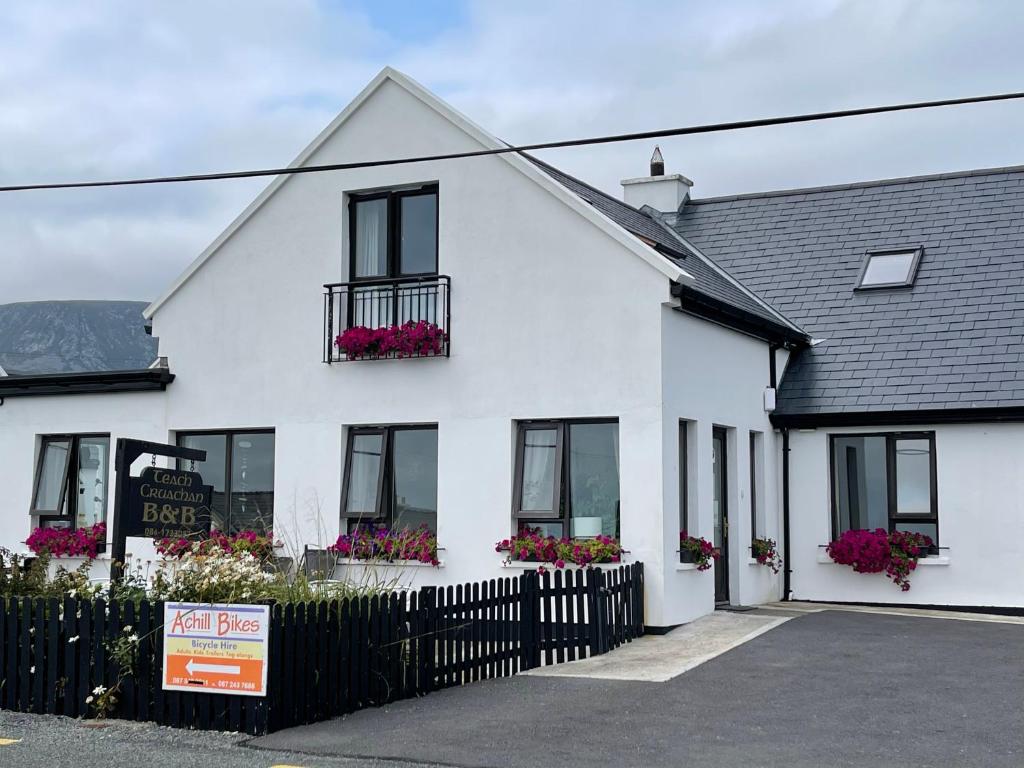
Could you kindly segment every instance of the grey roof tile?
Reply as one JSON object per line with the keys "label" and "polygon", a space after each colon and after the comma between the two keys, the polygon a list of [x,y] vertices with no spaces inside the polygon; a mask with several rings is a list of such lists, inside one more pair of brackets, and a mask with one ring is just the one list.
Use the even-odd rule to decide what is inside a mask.
{"label": "grey roof tile", "polygon": [[[676,231],[755,293],[822,343],[799,353],[787,369],[779,390],[778,413],[809,413],[1004,406],[1024,404],[1024,167],[1020,167],[691,201],[676,215],[665,214]],[[925,251],[913,288],[882,292],[855,292],[853,288],[866,254],[870,249],[922,245]]]}

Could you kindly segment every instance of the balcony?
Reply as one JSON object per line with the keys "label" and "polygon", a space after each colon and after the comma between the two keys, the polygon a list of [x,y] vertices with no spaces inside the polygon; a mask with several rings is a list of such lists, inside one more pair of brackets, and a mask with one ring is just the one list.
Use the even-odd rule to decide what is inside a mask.
{"label": "balcony", "polygon": [[431,275],[420,277],[383,278],[324,285],[324,362],[329,364],[342,361],[448,356],[450,352],[450,276]]}

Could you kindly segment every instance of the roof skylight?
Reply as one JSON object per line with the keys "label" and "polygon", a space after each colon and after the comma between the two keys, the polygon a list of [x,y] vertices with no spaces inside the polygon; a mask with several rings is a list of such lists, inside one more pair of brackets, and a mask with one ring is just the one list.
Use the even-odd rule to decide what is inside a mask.
{"label": "roof skylight", "polygon": [[906,287],[912,285],[924,249],[920,246],[915,248],[869,251],[862,270],[856,289],[860,290],[869,289]]}

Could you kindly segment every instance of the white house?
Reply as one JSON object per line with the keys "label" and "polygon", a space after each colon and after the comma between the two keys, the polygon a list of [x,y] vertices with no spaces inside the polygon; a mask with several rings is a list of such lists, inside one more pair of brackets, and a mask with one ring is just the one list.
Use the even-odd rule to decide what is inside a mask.
{"label": "white house", "polygon": [[[646,622],[655,627],[685,623],[723,603],[750,605],[781,598],[1022,608],[1020,553],[1024,384],[1020,384],[1024,302],[1015,300],[1021,289],[1020,169],[713,200],[691,200],[689,180],[652,164],[652,176],[623,181],[625,203],[524,154],[508,154],[279,176],[147,310],[161,360],[146,371],[4,377],[0,382],[0,476],[7,491],[1,544],[15,549],[38,524],[86,525],[111,514],[111,447],[120,436],[206,449],[203,478],[214,485],[217,524],[237,528],[265,525],[296,543],[324,547],[356,519],[427,525],[438,531],[442,565],[414,570],[415,583],[459,583],[515,573],[493,546],[524,523],[563,535],[610,534],[645,566]],[[402,74],[385,68],[295,161],[295,167],[500,148],[502,143]],[[905,594],[879,575],[856,574],[827,560],[821,547],[842,529],[874,526],[928,531],[941,547]],[[424,318],[448,332],[439,355],[397,359],[345,359],[333,339],[351,325],[384,326]],[[724,555],[707,573],[679,560],[682,529],[715,540]],[[786,571],[776,576],[749,556],[753,536],[777,539],[786,554]]]}

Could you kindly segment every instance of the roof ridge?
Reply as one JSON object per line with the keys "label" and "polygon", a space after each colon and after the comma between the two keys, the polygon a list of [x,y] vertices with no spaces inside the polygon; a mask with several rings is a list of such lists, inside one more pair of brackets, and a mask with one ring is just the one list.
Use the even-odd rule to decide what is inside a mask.
{"label": "roof ridge", "polygon": [[687,200],[686,206],[758,198],[784,196],[820,192],[843,191],[853,189],[909,183],[914,183],[1008,173],[1024,173],[1024,164],[1020,165],[984,168],[913,176],[897,177],[865,181],[764,191]]}

